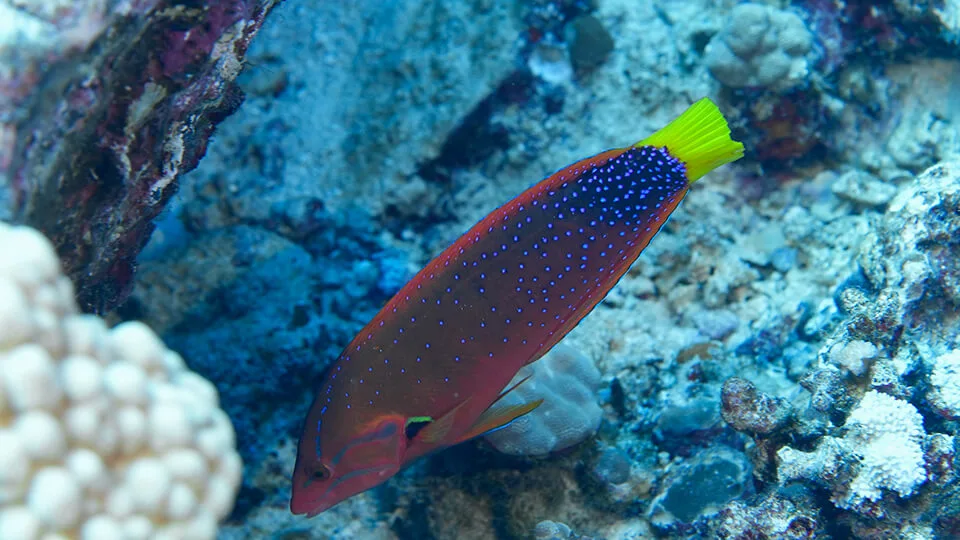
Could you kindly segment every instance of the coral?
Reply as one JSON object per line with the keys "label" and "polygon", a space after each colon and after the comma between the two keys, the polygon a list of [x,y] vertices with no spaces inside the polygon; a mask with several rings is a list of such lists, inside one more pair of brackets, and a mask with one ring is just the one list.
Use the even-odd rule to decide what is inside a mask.
{"label": "coral", "polygon": [[11,540],[44,537],[106,539],[135,537],[213,539],[218,521],[230,513],[240,480],[241,465],[230,420],[219,407],[217,390],[206,380],[187,369],[179,355],[167,349],[150,329],[141,323],[124,323],[109,331],[98,317],[78,314],[70,281],[62,274],[51,243],[33,229],[0,224],[0,325],[5,330],[0,336],[0,537]]}
{"label": "coral", "polygon": [[879,227],[868,235],[860,250],[859,262],[865,274],[875,288],[890,290],[891,300],[896,302],[895,316],[909,325],[940,323],[949,334],[949,328],[960,328],[956,307],[960,305],[960,162],[946,162],[930,168],[900,190],[890,203]]}
{"label": "coral", "polygon": [[851,340],[853,341],[836,343],[829,351],[828,355],[830,362],[848,371],[855,376],[860,376],[864,375],[872,362],[878,355],[878,348],[871,343],[861,340]]}
{"label": "coral", "polygon": [[[0,184],[13,190],[12,218],[40,229],[54,242],[68,274],[77,284],[79,306],[86,311],[103,312],[117,306],[131,290],[135,258],[153,231],[152,221],[177,189],[180,176],[197,166],[215,126],[238,107],[244,97],[234,83],[248,45],[276,0],[233,0],[194,10],[167,0],[138,2],[74,2],[55,7],[33,2],[0,18],[17,31],[3,33],[4,39],[13,40],[14,55],[0,92]],[[0,56],[9,55],[12,46],[0,42]]]}
{"label": "coral", "polygon": [[874,391],[868,391],[847,419],[847,434],[841,438],[828,436],[821,439],[815,452],[805,453],[786,446],[777,453],[780,463],[779,473],[781,481],[812,479],[833,488],[832,500],[838,507],[869,515],[884,515],[883,509],[874,505],[883,499],[885,492],[894,492],[903,497],[912,496],[927,479],[924,460],[923,444],[925,435],[922,418],[916,409],[905,401]]}
{"label": "coral", "polygon": [[772,540],[776,539],[795,540],[818,538],[823,531],[817,515],[807,509],[806,505],[796,504],[790,500],[772,493],[758,501],[745,502],[741,501],[734,501],[721,511],[716,522],[714,533],[717,538],[725,540]]}
{"label": "coral", "polygon": [[923,453],[921,445],[924,435],[922,418],[915,408],[906,402],[875,391],[868,391],[848,418],[847,424],[851,429],[851,442],[855,451],[860,455],[862,464],[859,472],[850,486],[848,497],[837,501],[839,506],[849,508],[865,500],[876,501],[882,496],[881,489],[895,491],[902,497],[910,496],[927,479],[923,466]]}
{"label": "coral", "polygon": [[807,56],[811,50],[813,39],[811,34],[800,17],[793,13],[760,4],[744,3],[735,7],[731,13],[726,26],[707,45],[705,51],[705,62],[711,73],[722,83],[732,88],[773,86],[782,91],[804,83],[808,75],[809,60]]}
{"label": "coral", "polygon": [[930,375],[930,390],[927,397],[931,405],[938,414],[950,419],[960,419],[960,349],[956,349],[935,357],[932,362],[933,366]]}
{"label": "coral", "polygon": [[519,418],[507,426],[486,436],[486,440],[501,452],[519,455],[542,455],[567,448],[580,442],[595,433],[600,423],[602,411],[597,403],[597,393],[601,381],[599,372],[591,359],[568,345],[558,344],[543,358],[521,369],[512,381],[511,385],[528,376],[532,377],[494,405],[492,410],[533,401],[543,397],[544,403],[530,413]]}

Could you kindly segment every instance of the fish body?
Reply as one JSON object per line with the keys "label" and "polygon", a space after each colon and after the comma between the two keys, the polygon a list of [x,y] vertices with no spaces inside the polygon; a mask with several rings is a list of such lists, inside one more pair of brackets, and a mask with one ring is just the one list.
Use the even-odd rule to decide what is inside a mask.
{"label": "fish body", "polygon": [[484,218],[425,267],[399,291],[347,347],[325,376],[304,424],[293,480],[292,512],[312,516],[355,494],[381,483],[414,459],[502,426],[540,403],[511,408],[496,415],[486,413],[521,367],[541,357],[594,308],[625,273],[687,193],[690,183],[714,168],[742,156],[743,146],[730,139],[728,126],[716,106],[704,98],[662,130],[635,145],[603,152],[575,163],[551,175]]}

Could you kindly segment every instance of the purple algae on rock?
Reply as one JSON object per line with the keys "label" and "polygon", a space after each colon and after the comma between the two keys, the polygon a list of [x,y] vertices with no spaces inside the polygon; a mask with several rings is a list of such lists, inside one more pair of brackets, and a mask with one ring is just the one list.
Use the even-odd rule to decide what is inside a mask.
{"label": "purple algae on rock", "polygon": [[137,255],[149,239],[155,219],[178,188],[180,176],[198,165],[216,125],[238,108],[244,97],[234,81],[241,69],[246,49],[277,0],[231,0],[193,7],[175,1],[113,2],[77,2],[63,9],[36,12],[20,11],[17,24],[34,24],[41,28],[28,43],[19,44],[0,87],[0,181],[10,189],[13,219],[38,228],[53,241],[68,274],[77,286],[79,306],[86,311],[103,313],[119,305],[132,289]]}

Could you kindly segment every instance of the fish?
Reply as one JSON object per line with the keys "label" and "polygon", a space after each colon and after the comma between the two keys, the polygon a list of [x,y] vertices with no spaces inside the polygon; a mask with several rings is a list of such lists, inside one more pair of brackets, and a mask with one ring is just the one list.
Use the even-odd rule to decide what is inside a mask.
{"label": "fish", "polygon": [[537,407],[543,400],[490,410],[492,405],[526,380],[506,388],[519,370],[543,356],[587,315],[623,276],[685,196],[691,184],[715,168],[743,157],[744,146],[733,139],[726,119],[710,98],[702,98],[662,129],[631,146],[604,151],[559,170],[487,215],[417,273],[351,341],[325,374],[303,424],[292,479],[290,511],[310,518],[357,494],[383,483],[416,459],[500,428]]}

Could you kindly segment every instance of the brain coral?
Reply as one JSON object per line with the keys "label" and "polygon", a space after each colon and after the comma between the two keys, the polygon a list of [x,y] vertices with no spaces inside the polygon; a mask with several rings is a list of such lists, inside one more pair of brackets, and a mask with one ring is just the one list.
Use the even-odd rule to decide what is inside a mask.
{"label": "brain coral", "polygon": [[601,382],[601,375],[592,360],[570,346],[559,344],[540,360],[521,369],[510,384],[515,384],[528,375],[532,377],[493,406],[494,410],[543,398],[545,402],[532,412],[519,418],[504,428],[487,435],[486,439],[501,452],[516,455],[542,455],[567,448],[591,436],[599,427],[602,411],[597,402],[596,394]]}
{"label": "brain coral", "polygon": [[243,468],[236,450],[232,423],[218,405],[218,392],[208,381],[187,369],[179,355],[168,350],[150,329],[139,323],[124,323],[109,331],[98,317],[78,314],[70,281],[63,275],[51,244],[37,230],[0,223],[0,385],[0,536],[3,540],[81,538],[95,540],[130,539],[214,539],[218,521],[231,510]]}
{"label": "brain coral", "polygon": [[803,81],[807,74],[807,55],[811,50],[812,38],[803,21],[795,14],[764,5],[745,3],[734,8],[725,28],[710,41],[705,50],[705,61],[713,76],[725,85],[733,88],[774,86],[779,89],[786,89]]}

